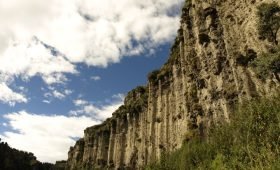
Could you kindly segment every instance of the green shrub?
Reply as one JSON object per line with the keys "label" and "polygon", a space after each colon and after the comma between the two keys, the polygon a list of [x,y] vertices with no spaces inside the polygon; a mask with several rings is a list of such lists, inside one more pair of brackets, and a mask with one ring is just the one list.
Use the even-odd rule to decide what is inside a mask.
{"label": "green shrub", "polygon": [[162,158],[159,162],[147,167],[147,169],[160,170],[174,170],[172,169],[181,170],[204,169],[214,170],[233,169],[280,169],[280,163],[280,96],[279,96],[268,99],[265,98],[253,100],[237,107],[235,113],[231,115],[231,122],[217,124],[210,129],[206,140],[196,137],[184,143],[182,148]]}
{"label": "green shrub", "polygon": [[259,6],[257,15],[259,16],[259,22],[258,27],[260,38],[264,39],[268,39],[270,41],[276,43],[274,44],[278,44],[277,38],[277,34],[280,28],[280,6],[275,2],[269,4],[268,3],[264,3]]}
{"label": "green shrub", "polygon": [[280,73],[280,49],[277,49],[277,52],[273,53],[269,53],[263,54],[257,58],[250,64],[253,68],[255,72],[259,78],[264,80],[272,73],[276,74]]}
{"label": "green shrub", "polygon": [[227,169],[224,163],[225,157],[221,154],[217,154],[215,158],[212,162],[210,167],[212,168],[210,169],[219,170],[227,170]]}

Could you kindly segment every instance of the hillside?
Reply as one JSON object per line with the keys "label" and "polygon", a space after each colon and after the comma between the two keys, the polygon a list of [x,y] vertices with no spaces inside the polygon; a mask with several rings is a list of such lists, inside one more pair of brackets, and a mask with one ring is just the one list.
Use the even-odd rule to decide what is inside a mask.
{"label": "hillside", "polygon": [[[224,122],[230,123],[236,110],[236,105],[257,98],[267,98],[275,94],[279,94],[280,54],[278,44],[280,37],[280,13],[279,2],[268,0],[226,0],[222,1],[210,0],[205,1],[199,0],[187,0],[182,10],[181,25],[170,53],[169,59],[161,69],[151,72],[148,76],[148,84],[143,87],[138,87],[128,93],[123,106],[113,113],[113,116],[100,125],[87,128],[84,132],[84,137],[78,141],[68,152],[67,169],[142,169],[148,165],[161,159],[166,153],[170,153],[184,146],[183,142],[192,138],[192,133],[206,141],[211,132],[211,127]],[[213,157],[218,161],[225,156],[222,152],[220,157]]]}

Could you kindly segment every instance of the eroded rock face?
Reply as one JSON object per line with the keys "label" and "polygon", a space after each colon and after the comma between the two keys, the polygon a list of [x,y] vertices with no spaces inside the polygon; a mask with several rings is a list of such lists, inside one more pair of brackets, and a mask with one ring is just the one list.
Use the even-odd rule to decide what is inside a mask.
{"label": "eroded rock face", "polygon": [[[264,2],[270,3],[274,1],[266,0],[189,0],[183,8],[181,25],[168,61],[160,70],[149,74],[149,84],[145,87],[139,87],[129,93],[125,100],[125,104],[114,113],[112,118],[106,120],[103,124],[85,129],[85,137],[78,141],[74,147],[70,149],[67,164],[67,169],[139,169],[151,162],[159,159],[164,152],[169,152],[181,147],[183,141],[189,137],[190,132],[195,131],[203,136],[207,135],[207,127],[218,121],[229,121],[235,103],[241,102],[252,97],[269,95],[279,90],[279,82],[273,74],[265,81],[259,79],[248,65],[248,61],[257,58],[261,53],[270,51],[275,45],[270,42],[259,39],[257,28],[258,19],[256,15],[258,6]],[[248,58],[243,60],[242,56]]]}

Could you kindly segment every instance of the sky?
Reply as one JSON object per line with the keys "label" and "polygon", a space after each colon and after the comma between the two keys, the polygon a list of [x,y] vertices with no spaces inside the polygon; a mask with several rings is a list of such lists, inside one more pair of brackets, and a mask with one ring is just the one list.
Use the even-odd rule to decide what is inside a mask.
{"label": "sky", "polygon": [[98,124],[110,116],[122,104],[127,92],[140,85],[145,85],[147,81],[146,75],[153,70],[161,67],[167,60],[170,47],[174,40],[179,26],[180,17],[180,10],[183,0],[100,0],[10,0],[0,2],[0,138],[14,148],[34,153],[39,161],[53,163],[58,160],[66,160],[69,147],[74,145],[76,140],[83,136],[83,130],[87,127]]}

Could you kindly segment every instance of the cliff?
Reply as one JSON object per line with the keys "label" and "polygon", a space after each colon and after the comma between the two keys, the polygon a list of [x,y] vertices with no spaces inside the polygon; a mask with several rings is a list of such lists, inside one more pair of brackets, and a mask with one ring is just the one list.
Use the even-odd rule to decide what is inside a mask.
{"label": "cliff", "polygon": [[159,70],[151,72],[148,76],[148,84],[144,87],[139,87],[128,93],[124,104],[108,119],[100,125],[87,128],[84,132],[84,137],[77,142],[75,146],[70,148],[68,155],[67,169],[139,169],[151,162],[158,160],[163,153],[173,151],[181,147],[183,141],[191,137],[194,132],[206,137],[208,128],[211,124],[221,121],[229,121],[235,104],[254,97],[271,95],[279,92],[279,53],[274,72],[269,72],[265,78],[261,77],[256,70],[256,65],[250,64],[269,53],[274,54],[280,37],[280,31],[273,36],[260,36],[258,11],[263,2],[272,3],[272,0],[187,0],[182,11],[181,25],[176,39],[170,53],[170,57],[166,64]]}

